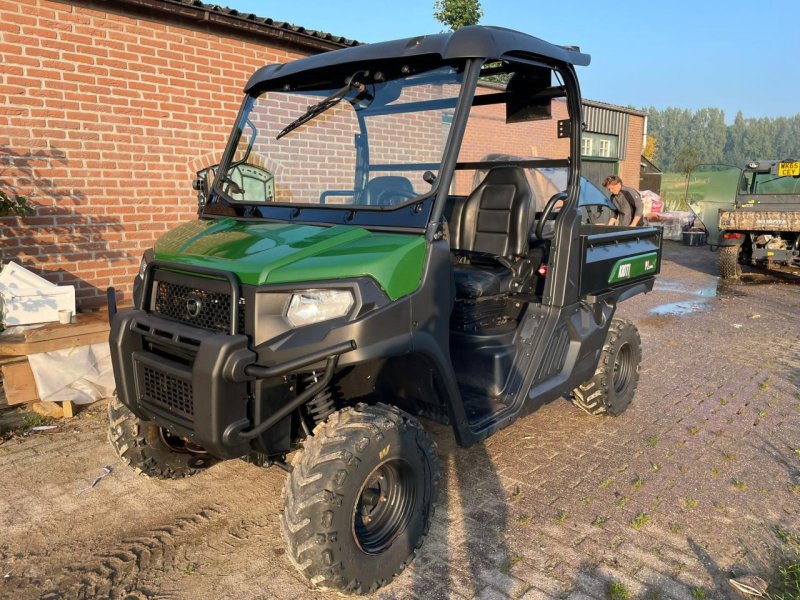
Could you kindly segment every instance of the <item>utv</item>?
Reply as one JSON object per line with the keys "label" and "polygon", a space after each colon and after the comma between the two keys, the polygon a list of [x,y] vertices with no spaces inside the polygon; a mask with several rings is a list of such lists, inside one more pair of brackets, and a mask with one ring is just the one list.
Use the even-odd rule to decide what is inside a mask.
{"label": "utv", "polygon": [[246,83],[245,99],[220,165],[202,174],[200,218],[168,232],[145,254],[135,288],[135,309],[115,314],[110,338],[119,399],[110,406],[110,439],[123,461],[149,476],[168,478],[188,476],[220,460],[242,458],[263,466],[275,464],[288,471],[282,529],[292,562],[312,584],[352,593],[370,592],[391,581],[414,556],[430,526],[441,476],[436,447],[418,418],[450,425],[460,445],[473,445],[544,403],[573,391],[574,403],[591,414],[619,415],[630,402],[637,385],[641,350],[636,327],[613,316],[618,302],[651,289],[660,267],[660,229],[603,226],[589,219],[582,199],[588,183],[580,177],[581,98],[573,65],[588,65],[590,56],[503,28],[469,27],[459,31],[349,48],[262,68]]}
{"label": "utv", "polygon": [[720,248],[719,261],[720,276],[724,279],[737,279],[741,275],[741,263],[769,268],[800,267],[800,160],[763,160],[748,163],[740,172],[734,203],[718,213],[719,243]]}

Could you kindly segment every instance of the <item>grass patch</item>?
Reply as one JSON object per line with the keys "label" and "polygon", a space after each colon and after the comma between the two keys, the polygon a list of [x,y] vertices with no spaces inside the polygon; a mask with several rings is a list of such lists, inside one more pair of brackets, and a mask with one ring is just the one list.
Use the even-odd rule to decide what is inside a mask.
{"label": "grass patch", "polygon": [[608,600],[630,600],[631,596],[631,591],[626,585],[618,581],[613,581],[608,584],[606,596]]}
{"label": "grass patch", "polygon": [[644,484],[644,480],[639,476],[637,476],[631,483],[632,487],[637,490],[641,488]]}
{"label": "grass patch", "polygon": [[771,600],[800,600],[800,562],[793,562],[783,566],[778,569],[778,576],[776,577],[775,590],[766,596]]}
{"label": "grass patch", "polygon": [[700,432],[700,428],[698,426],[694,426],[690,428],[689,432],[692,436],[696,435]]}
{"label": "grass patch", "polygon": [[691,597],[695,600],[704,600],[706,597],[706,593],[704,589],[700,587],[695,587],[691,589]]}
{"label": "grass patch", "polygon": [[521,490],[519,485],[515,485],[515,487],[510,497],[511,501],[516,502],[524,498],[524,492]]}
{"label": "grass patch", "polygon": [[741,490],[745,490],[749,487],[748,486],[746,482],[737,478],[738,479],[734,479],[733,484],[736,489]]}
{"label": "grass patch", "polygon": [[688,497],[684,499],[685,506],[690,509],[692,509],[696,508],[698,504],[698,500],[692,497]]}
{"label": "grass patch", "polygon": [[586,496],[582,498],[581,497],[580,501],[584,506],[589,505],[592,501],[593,500],[592,496]]}
{"label": "grass patch", "polygon": [[608,517],[597,515],[599,516],[596,516],[592,524],[597,527],[598,527],[602,528],[608,520]]}
{"label": "grass patch", "polygon": [[682,531],[682,527],[679,523],[673,522],[669,524],[669,528],[670,532],[674,534],[678,534]]}
{"label": "grass patch", "polygon": [[519,563],[523,560],[522,556],[514,554],[510,556],[507,560],[502,563],[499,568],[501,572],[505,574],[509,574],[515,565]]}
{"label": "grass patch", "polygon": [[616,506],[620,508],[624,508],[627,504],[629,502],[629,498],[622,496],[615,502]]}
{"label": "grass patch", "polygon": [[650,522],[651,518],[644,512],[640,512],[631,522],[631,526],[633,529],[638,530],[643,527]]}
{"label": "grass patch", "polygon": [[656,472],[660,470],[661,466],[658,462],[651,462],[651,467],[654,472]]}
{"label": "grass patch", "polygon": [[564,511],[559,511],[556,518],[557,523],[562,524],[564,524],[570,516],[568,512]]}
{"label": "grass patch", "polygon": [[659,442],[659,438],[656,436],[651,436],[646,442],[647,447],[655,448]]}
{"label": "grass patch", "polygon": [[614,479],[612,476],[601,483],[599,487],[602,489],[606,489],[607,488],[613,483]]}
{"label": "grass patch", "polygon": [[519,524],[524,525],[528,525],[531,521],[531,520],[530,516],[526,515],[519,515],[516,520]]}

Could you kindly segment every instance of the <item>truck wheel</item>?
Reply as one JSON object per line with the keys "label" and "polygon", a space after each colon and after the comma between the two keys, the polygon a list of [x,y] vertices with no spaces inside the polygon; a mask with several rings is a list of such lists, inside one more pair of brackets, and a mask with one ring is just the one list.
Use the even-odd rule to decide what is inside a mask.
{"label": "truck wheel", "polygon": [[741,267],[739,263],[740,246],[726,246],[719,249],[719,271],[721,279],[730,280],[739,279],[741,275]]}
{"label": "truck wheel", "polygon": [[573,390],[572,397],[575,405],[592,415],[603,415],[618,416],[628,407],[635,393],[638,383],[641,358],[641,340],[636,326],[627,320],[616,318],[612,320],[596,371],[591,379]]}
{"label": "truck wheel", "polygon": [[288,546],[288,555],[297,569],[315,586],[335,589],[350,595],[372,592],[387,584],[411,562],[429,529],[435,506],[439,481],[439,461],[433,441],[415,418],[397,408],[381,404],[374,406],[359,404],[334,413],[316,428],[292,461],[293,469],[286,481],[281,529]]}
{"label": "truck wheel", "polygon": [[110,421],[109,440],[122,461],[136,472],[151,477],[162,479],[176,479],[196,474],[218,462],[217,458],[210,456],[198,447],[194,447],[151,422],[142,420],[135,416],[127,407],[114,397],[109,404],[109,417]]}

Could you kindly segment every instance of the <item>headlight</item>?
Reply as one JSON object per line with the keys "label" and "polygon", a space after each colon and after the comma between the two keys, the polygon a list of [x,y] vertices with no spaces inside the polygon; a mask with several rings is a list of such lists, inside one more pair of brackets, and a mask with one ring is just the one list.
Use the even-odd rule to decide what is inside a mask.
{"label": "headlight", "polygon": [[287,317],[292,326],[297,327],[319,322],[347,315],[355,303],[352,292],[348,290],[322,289],[310,289],[293,295],[287,313]]}

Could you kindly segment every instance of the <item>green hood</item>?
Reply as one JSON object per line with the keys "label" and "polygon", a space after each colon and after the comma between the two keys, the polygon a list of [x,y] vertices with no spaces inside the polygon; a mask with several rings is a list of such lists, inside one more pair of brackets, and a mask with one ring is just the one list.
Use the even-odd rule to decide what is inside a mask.
{"label": "green hood", "polygon": [[194,221],[180,226],[160,238],[155,245],[155,257],[160,260],[221,270],[235,273],[243,283],[254,285],[298,283],[369,276],[376,280],[392,300],[417,290],[421,278],[426,246],[424,236],[382,233],[374,233],[362,228],[343,225],[329,227],[295,224],[282,224],[224,219]]}

